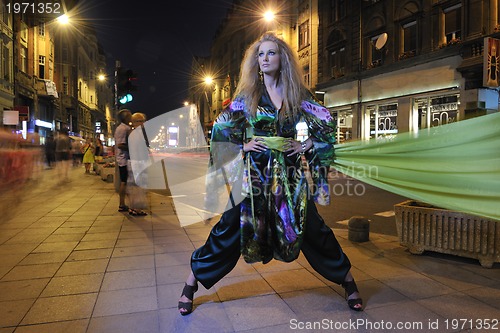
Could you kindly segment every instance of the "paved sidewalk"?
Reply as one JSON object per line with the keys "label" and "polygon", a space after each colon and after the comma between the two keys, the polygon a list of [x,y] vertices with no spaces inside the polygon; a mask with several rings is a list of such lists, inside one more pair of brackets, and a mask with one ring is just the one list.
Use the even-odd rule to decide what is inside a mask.
{"label": "paved sidewalk", "polygon": [[[71,172],[71,182],[59,184],[54,170],[46,170],[21,193],[17,193],[18,203],[9,208],[0,222],[0,333],[84,333],[235,332],[316,332],[325,331],[348,332],[500,332],[500,269],[497,265],[490,269],[482,268],[477,261],[437,255],[413,256],[401,247],[395,237],[371,233],[369,243],[352,243],[347,240],[347,230],[338,229],[333,230],[353,263],[353,272],[366,305],[364,313],[349,311],[340,287],[319,277],[302,256],[297,261],[287,264],[274,261],[266,265],[240,262],[230,274],[208,291],[201,287],[195,298],[195,311],[189,316],[179,316],[176,304],[189,269],[190,253],[205,241],[212,225],[203,222],[181,229],[170,198],[150,193],[151,214],[144,217],[134,217],[117,211],[118,198],[113,185],[93,175],[84,175],[84,168],[74,168]],[[470,329],[471,325],[494,319],[498,320],[494,330]],[[397,329],[395,325],[404,325],[407,329]]]}

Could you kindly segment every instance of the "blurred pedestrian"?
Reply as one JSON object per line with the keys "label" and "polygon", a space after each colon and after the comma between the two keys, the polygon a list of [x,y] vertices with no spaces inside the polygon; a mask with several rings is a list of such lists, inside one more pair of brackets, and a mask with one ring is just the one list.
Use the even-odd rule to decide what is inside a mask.
{"label": "blurred pedestrian", "polygon": [[67,182],[69,181],[69,171],[71,160],[71,156],[70,152],[71,148],[70,145],[70,141],[67,130],[59,130],[55,143],[56,163],[56,167],[58,175],[58,178],[60,181]]}
{"label": "blurred pedestrian", "polygon": [[96,162],[101,162],[104,154],[104,147],[101,140],[98,138],[96,138],[95,143],[95,151],[94,153]]}
{"label": "blurred pedestrian", "polygon": [[56,158],[56,143],[53,135],[49,135],[46,140],[45,145],[45,154],[47,167],[50,169],[54,167],[55,166]]}
{"label": "blurred pedestrian", "polygon": [[85,167],[85,174],[90,174],[90,169],[94,162],[95,162],[94,151],[95,149],[90,138],[87,138],[86,142],[83,146],[82,148],[83,156],[82,161]]}
{"label": "blurred pedestrian", "polygon": [[119,197],[119,206],[118,211],[123,212],[128,212],[129,208],[126,204],[125,199],[127,194],[126,191],[128,175],[128,162],[130,158],[128,143],[128,139],[131,129],[130,125],[132,112],[126,108],[119,111],[118,116],[120,123],[115,130],[114,138],[115,142],[115,159],[118,169],[120,184],[118,189]]}
{"label": "blurred pedestrian", "polygon": [[[143,216],[148,214],[144,211],[147,209],[147,201],[146,192],[143,187],[146,186],[146,172],[140,172],[142,169],[142,163],[147,162],[147,154],[145,160],[139,156],[135,156],[134,160],[129,160],[128,169],[129,176],[127,183],[127,190],[129,202],[129,214],[135,216]],[[146,120],[146,115],[139,112],[137,112],[131,115],[132,129],[141,131]],[[133,147],[129,144],[129,151],[132,151]]]}
{"label": "blurred pedestrian", "polygon": [[81,139],[79,138],[77,139],[72,139],[71,142],[71,155],[74,168],[75,167],[77,167],[81,165],[83,157]]}

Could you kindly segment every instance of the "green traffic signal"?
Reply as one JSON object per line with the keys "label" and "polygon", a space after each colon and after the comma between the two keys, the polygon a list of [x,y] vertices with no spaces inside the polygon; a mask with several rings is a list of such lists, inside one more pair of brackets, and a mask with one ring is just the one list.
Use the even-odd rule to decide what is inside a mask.
{"label": "green traffic signal", "polygon": [[124,104],[130,102],[133,98],[130,92],[137,90],[137,86],[133,84],[137,78],[137,74],[133,70],[120,67],[116,67],[116,92],[117,100],[120,104]]}
{"label": "green traffic signal", "polygon": [[121,103],[122,105],[127,103],[133,100],[133,96],[129,93],[119,98],[120,105]]}

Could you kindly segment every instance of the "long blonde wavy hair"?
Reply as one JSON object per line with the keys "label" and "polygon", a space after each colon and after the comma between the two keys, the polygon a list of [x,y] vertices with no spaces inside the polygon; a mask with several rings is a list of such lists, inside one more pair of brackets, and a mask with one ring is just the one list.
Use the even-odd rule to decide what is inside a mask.
{"label": "long blonde wavy hair", "polygon": [[302,82],[302,74],[295,54],[288,44],[272,32],[266,32],[249,46],[245,53],[240,69],[239,81],[235,91],[235,96],[244,98],[250,115],[254,117],[257,111],[257,107],[262,94],[263,84],[259,74],[258,51],[261,44],[266,41],[274,42],[277,46],[280,62],[279,82],[281,82],[283,89],[283,103],[279,117],[280,121],[292,116],[292,119],[298,119],[301,111],[301,103],[307,94],[307,89]]}

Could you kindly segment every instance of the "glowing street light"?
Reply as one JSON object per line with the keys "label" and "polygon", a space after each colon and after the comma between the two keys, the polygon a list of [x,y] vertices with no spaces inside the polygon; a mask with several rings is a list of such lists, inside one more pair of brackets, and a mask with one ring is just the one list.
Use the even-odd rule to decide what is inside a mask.
{"label": "glowing street light", "polygon": [[270,22],[274,21],[275,17],[275,13],[273,11],[269,10],[267,11],[263,14],[263,18],[264,16],[265,21]]}
{"label": "glowing street light", "polygon": [[213,78],[210,76],[206,76],[204,79],[204,83],[207,85],[209,85],[213,83]]}
{"label": "glowing street light", "polygon": [[65,14],[62,15],[58,17],[57,16],[57,21],[61,24],[68,24],[69,22],[69,17]]}

